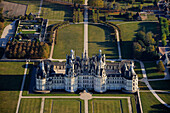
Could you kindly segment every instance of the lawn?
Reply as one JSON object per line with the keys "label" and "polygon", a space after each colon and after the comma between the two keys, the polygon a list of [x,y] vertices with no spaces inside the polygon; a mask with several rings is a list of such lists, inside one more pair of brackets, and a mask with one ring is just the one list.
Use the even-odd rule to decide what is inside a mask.
{"label": "lawn", "polygon": [[[118,96],[119,97],[121,96],[121,97],[130,97],[130,100],[131,100],[132,110],[133,113],[137,113],[137,109],[136,109],[135,95],[134,94],[109,94],[112,93],[111,91],[110,93],[107,94],[93,94],[93,96]],[[116,93],[113,91],[113,93]],[[90,110],[91,108],[89,108]],[[89,101],[89,102],[91,102]],[[122,99],[121,99],[122,100]],[[90,107],[90,106],[89,106]],[[92,111],[92,110],[91,111]]]}
{"label": "lawn", "polygon": [[117,41],[116,43],[114,37],[111,37],[110,34],[114,31],[111,31],[108,27],[100,25],[89,25],[89,34],[88,32],[89,38],[89,46],[88,44],[89,50],[88,49],[89,53],[89,56],[92,57],[94,55],[98,54],[100,49],[102,50],[102,53],[106,55],[106,58],[111,58],[113,59],[118,58],[118,54]]}
{"label": "lawn", "polygon": [[70,54],[70,50],[72,49],[74,50],[76,55],[78,56],[82,56],[81,55],[83,51],[84,43],[84,25],[82,24],[80,25],[70,25],[61,29],[59,29],[58,34],[58,38],[57,43],[54,48],[53,58],[64,59],[66,58],[66,54]]}
{"label": "lawn", "polygon": [[148,62],[144,62],[146,72],[148,79],[155,79],[160,78],[164,78],[164,73],[163,72],[159,72],[157,69],[157,65],[155,61],[150,61]]}
{"label": "lawn", "polygon": [[159,81],[151,81],[149,82],[153,89],[156,90],[170,90],[170,86],[169,88],[170,84],[170,80],[163,80]]}
{"label": "lawn", "polygon": [[67,20],[67,21],[72,19],[72,13],[73,15],[72,10],[73,9],[69,6],[59,4],[55,3],[45,2],[44,0],[41,11],[41,15],[39,15],[43,18],[45,18],[53,20],[57,20],[62,21]]}
{"label": "lawn", "polygon": [[81,113],[79,112],[84,113],[84,101],[79,99],[45,99],[44,113]]}
{"label": "lawn", "polygon": [[23,77],[24,72],[24,68],[25,62],[0,62],[0,93],[0,101],[1,99],[0,108],[0,113],[14,113],[16,110],[18,99],[19,92],[20,90]]}
{"label": "lawn", "polygon": [[158,93],[157,91],[157,93],[161,99],[163,99],[169,106],[170,104],[170,94],[168,93]]}
{"label": "lawn", "polygon": [[138,86],[140,89],[141,90],[149,90],[146,84],[143,82],[138,81]]}
{"label": "lawn", "polygon": [[135,65],[134,63],[135,67],[134,69],[137,75],[138,75],[138,79],[144,78],[143,77],[143,76],[141,68],[140,63],[135,61]]}
{"label": "lawn", "polygon": [[141,92],[140,95],[142,104],[143,110],[144,113],[169,113],[169,111],[170,109],[167,108],[156,99],[152,94],[153,93],[145,92]]}
{"label": "lawn", "polygon": [[122,109],[122,112],[124,113],[128,113],[128,108],[127,99],[92,99],[94,100],[89,100],[89,113],[112,113],[110,112],[115,113],[120,113]]}
{"label": "lawn", "polygon": [[158,30],[159,24],[156,22],[151,22],[153,23],[147,22],[126,22],[122,23],[123,22],[116,24],[120,27],[121,33],[121,37],[122,41],[121,44],[122,58],[127,58],[127,59],[131,58],[129,59],[133,58],[133,39],[134,39],[137,32],[143,28],[141,27],[145,27],[146,31],[147,32],[151,31],[156,34],[159,33]]}
{"label": "lawn", "polygon": [[40,98],[38,99],[21,99],[21,101],[19,109],[19,113],[39,113],[40,112],[41,104],[41,99]]}
{"label": "lawn", "polygon": [[22,34],[32,34],[36,33],[36,31],[22,31]]}

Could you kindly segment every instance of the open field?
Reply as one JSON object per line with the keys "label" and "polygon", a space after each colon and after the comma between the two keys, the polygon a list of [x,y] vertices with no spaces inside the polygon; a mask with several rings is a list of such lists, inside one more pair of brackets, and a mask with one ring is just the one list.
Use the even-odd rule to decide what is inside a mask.
{"label": "open field", "polygon": [[53,20],[62,20],[60,21],[68,20],[72,19],[72,8],[69,6],[63,5],[59,4],[61,5],[55,3],[45,2],[44,0],[42,7],[41,13],[40,15],[41,17]]}
{"label": "open field", "polygon": [[89,100],[89,113],[112,113],[110,112],[115,113],[121,113],[121,111],[124,113],[128,113],[128,108],[127,99],[92,99],[94,100]]}
{"label": "open field", "polygon": [[133,58],[133,50],[132,52],[133,46],[133,39],[134,39],[137,32],[143,29],[141,28],[144,27],[145,27],[146,31],[147,32],[151,31],[156,34],[158,33],[158,23],[156,22],[151,22],[153,23],[147,22],[124,22],[124,23],[122,22],[118,24],[116,24],[120,27],[121,33],[121,37],[122,41],[121,44],[122,58],[131,58],[129,59]]}
{"label": "open field", "polygon": [[66,58],[66,54],[70,54],[70,50],[72,49],[74,50],[76,55],[79,56],[81,56],[82,52],[83,52],[84,42],[83,43],[84,39],[84,25],[82,24],[80,25],[70,25],[61,29],[59,29],[58,34],[58,38],[57,43],[54,48],[53,58],[65,59]]}
{"label": "open field", "polygon": [[84,101],[79,99],[45,99],[44,113],[84,113]]}
{"label": "open field", "polygon": [[4,0],[7,1],[15,3],[23,4],[24,5],[28,5],[27,9],[26,14],[33,13],[33,14],[37,14],[39,10],[40,2],[42,0]]}
{"label": "open field", "polygon": [[140,95],[142,104],[143,110],[144,113],[169,113],[169,111],[170,109],[169,109],[159,102],[152,94],[153,93],[145,92],[141,92]]}
{"label": "open field", "polygon": [[164,73],[163,72],[159,72],[157,69],[157,65],[155,61],[150,61],[148,62],[144,62],[146,72],[148,79],[153,79],[160,78],[164,78]]}
{"label": "open field", "polygon": [[149,82],[153,89],[156,90],[170,90],[170,86],[169,88],[170,84],[170,80],[163,80],[159,81],[151,81]]}
{"label": "open field", "polygon": [[89,38],[89,43],[88,41],[89,45],[88,44],[89,48],[89,57],[93,57],[91,56],[98,54],[100,49],[102,50],[102,53],[106,55],[106,58],[118,58],[118,53],[117,42],[114,41],[116,40],[109,35],[112,33],[109,28],[101,25],[90,25],[88,26],[89,28],[89,34],[88,32]]}
{"label": "open field", "polygon": [[139,62],[136,62],[134,63],[135,67],[134,69],[137,75],[138,75],[138,79],[144,78],[143,77],[143,76],[140,64]]}
{"label": "open field", "polygon": [[39,113],[40,111],[41,103],[41,99],[21,99],[20,108],[19,109],[19,113]]}
{"label": "open field", "polygon": [[0,62],[0,93],[0,101],[1,99],[0,106],[0,113],[13,113],[15,112],[18,100],[18,97],[21,86],[23,76],[24,72],[24,67],[22,67],[26,64],[23,62]]}
{"label": "open field", "polygon": [[4,5],[3,10],[3,14],[5,17],[18,16],[22,15],[23,17],[25,15],[27,7],[27,5],[24,5],[16,3],[7,2],[3,1],[2,4]]}

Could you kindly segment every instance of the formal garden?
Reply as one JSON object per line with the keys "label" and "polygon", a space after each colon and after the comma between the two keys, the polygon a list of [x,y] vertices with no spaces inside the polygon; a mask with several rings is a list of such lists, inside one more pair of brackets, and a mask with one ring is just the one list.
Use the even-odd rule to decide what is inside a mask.
{"label": "formal garden", "polygon": [[89,100],[89,113],[112,113],[110,112],[114,113],[118,113],[122,112],[125,113],[129,113],[128,104],[127,99],[91,99],[93,100]]}
{"label": "formal garden", "polygon": [[50,113],[48,112],[53,113],[77,113],[81,112],[79,113],[84,113],[84,101],[80,99],[45,99],[45,104],[44,113]]}
{"label": "formal garden", "polygon": [[41,99],[40,98],[36,99],[35,98],[32,98],[28,99],[21,99],[21,101],[19,109],[19,113],[24,113],[22,112],[27,113],[31,113],[29,112],[34,113],[39,113],[40,112],[41,104]]}

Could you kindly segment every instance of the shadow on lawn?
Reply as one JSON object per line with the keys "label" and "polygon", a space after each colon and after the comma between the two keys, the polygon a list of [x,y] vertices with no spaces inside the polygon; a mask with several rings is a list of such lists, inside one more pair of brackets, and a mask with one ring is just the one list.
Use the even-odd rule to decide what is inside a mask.
{"label": "shadow on lawn", "polygon": [[[0,91],[20,91],[23,78],[24,73],[23,71],[23,75],[0,75]],[[29,63],[28,68],[31,68],[31,64],[30,65]],[[25,65],[21,66],[24,68],[25,68]]]}
{"label": "shadow on lawn", "polygon": [[151,22],[142,22],[138,24],[140,27],[136,32],[137,32],[143,29],[144,26],[146,31],[146,32],[150,32],[150,31],[155,34],[158,34],[160,30],[159,29],[159,23],[155,22],[149,23]]}
{"label": "shadow on lawn", "polygon": [[133,59],[133,41],[121,41],[120,46],[121,46],[121,50],[122,58],[127,59]]}
{"label": "shadow on lawn", "polygon": [[151,106],[152,109],[156,109],[154,110],[149,111],[149,113],[169,113],[169,111],[170,109],[166,107],[162,104],[158,104]]}
{"label": "shadow on lawn", "polygon": [[[54,3],[47,2],[43,2],[42,9],[45,8],[49,8],[53,11],[59,11],[57,12],[61,11],[64,11],[65,13],[64,17],[64,21],[68,21],[72,20],[72,16],[73,12],[71,11],[73,11],[71,6],[69,5],[65,5]],[[44,12],[44,10],[42,10],[41,15],[42,16],[46,16],[46,18],[49,18],[49,14],[48,16],[49,12]],[[54,18],[52,19],[56,19],[58,18]],[[55,15],[54,13],[53,15]],[[58,20],[60,20],[59,18]]]}
{"label": "shadow on lawn", "polygon": [[[112,32],[113,34],[114,32],[115,31],[111,31],[108,27],[102,25],[98,25],[90,24],[90,25],[98,27],[102,29],[103,31],[104,29],[105,35],[105,41],[98,42],[96,41],[90,41],[87,43],[94,43],[98,45],[99,45],[100,48],[105,51],[111,51],[112,54],[105,53],[106,57],[109,58],[118,58],[117,41],[116,43],[115,41],[115,37],[114,36],[110,36]],[[93,55],[96,55],[98,53],[98,51],[96,51],[96,54],[94,53]]]}

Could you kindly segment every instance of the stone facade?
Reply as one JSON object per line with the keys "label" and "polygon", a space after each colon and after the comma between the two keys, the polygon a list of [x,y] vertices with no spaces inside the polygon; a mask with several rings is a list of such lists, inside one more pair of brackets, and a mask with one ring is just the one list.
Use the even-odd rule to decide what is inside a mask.
{"label": "stone facade", "polygon": [[36,90],[44,91],[48,90],[59,89],[65,89],[65,91],[72,92],[76,92],[74,91],[85,89],[89,90],[93,90],[100,93],[105,92],[108,90],[121,90],[129,92],[136,92],[138,89],[138,77],[135,72],[134,69],[134,63],[130,61],[113,62],[106,62],[106,61],[105,53],[103,56],[101,50],[100,50],[98,55],[94,56],[91,58],[87,58],[86,53],[82,55],[82,58],[78,57],[75,57],[74,52],[75,51],[71,50],[71,54],[67,55],[66,62],[67,63],[53,62],[41,62],[38,68],[37,67],[36,82]]}

